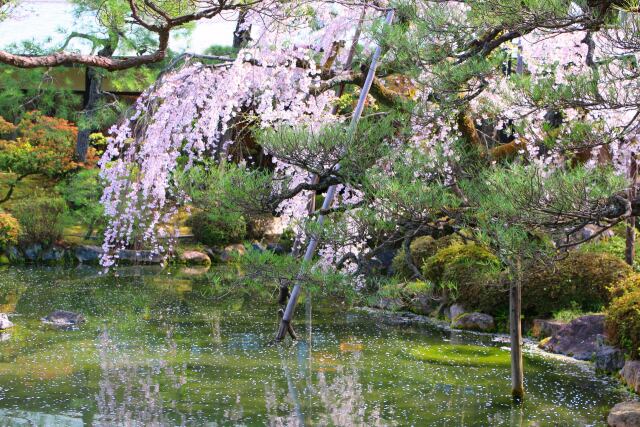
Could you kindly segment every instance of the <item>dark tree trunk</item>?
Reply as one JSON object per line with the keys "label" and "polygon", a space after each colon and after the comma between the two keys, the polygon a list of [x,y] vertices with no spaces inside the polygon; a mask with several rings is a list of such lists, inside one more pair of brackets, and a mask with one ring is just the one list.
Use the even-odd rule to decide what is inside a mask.
{"label": "dark tree trunk", "polygon": [[243,28],[246,21],[246,17],[248,12],[247,10],[241,10],[239,13],[236,27],[234,33],[232,48],[239,49],[245,47],[251,39],[250,37],[251,27]]}
{"label": "dark tree trunk", "polygon": [[14,181],[9,184],[9,188],[7,192],[4,197],[0,200],[0,204],[4,203],[10,200],[18,183],[31,174],[25,174],[17,177]]}
{"label": "dark tree trunk", "polygon": [[85,74],[85,100],[82,113],[82,117],[84,123],[78,134],[75,154],[77,162],[85,162],[89,146],[89,137],[93,130],[91,123],[95,116],[101,96],[101,89],[102,77],[98,71],[92,67],[87,67]]}
{"label": "dark tree trunk", "polygon": [[[76,161],[81,162],[86,161],[89,144],[89,137],[93,130],[92,121],[95,118],[101,96],[102,76],[99,70],[93,67],[87,67],[85,73],[85,90],[82,117],[84,123],[81,129],[79,129],[76,146],[75,155]],[[99,51],[98,55],[104,57],[111,57],[115,51],[118,39],[112,36],[103,48]]]}

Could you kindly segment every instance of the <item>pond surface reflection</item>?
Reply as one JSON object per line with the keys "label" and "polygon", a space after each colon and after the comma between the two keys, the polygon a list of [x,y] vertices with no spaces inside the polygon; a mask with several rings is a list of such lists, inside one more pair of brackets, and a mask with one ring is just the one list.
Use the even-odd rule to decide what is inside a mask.
{"label": "pond surface reflection", "polygon": [[[264,297],[231,294],[220,300],[211,297],[209,280],[189,274],[131,267],[119,270],[118,275],[103,275],[96,269],[15,268],[0,270],[0,311],[7,312],[16,327],[3,333],[0,339],[0,426],[212,426],[233,425],[256,426],[460,426],[573,426],[604,425],[604,413],[626,395],[615,382],[605,377],[596,377],[585,364],[568,364],[534,355],[526,355],[526,404],[514,409],[509,396],[509,353],[485,336],[447,332],[427,326],[390,326],[367,314],[341,311],[326,303],[313,308],[313,326],[300,307],[297,326],[303,341],[277,346],[269,346],[278,322],[272,302]],[[88,321],[76,330],[59,330],[41,323],[40,318],[58,308],[82,313]]]}

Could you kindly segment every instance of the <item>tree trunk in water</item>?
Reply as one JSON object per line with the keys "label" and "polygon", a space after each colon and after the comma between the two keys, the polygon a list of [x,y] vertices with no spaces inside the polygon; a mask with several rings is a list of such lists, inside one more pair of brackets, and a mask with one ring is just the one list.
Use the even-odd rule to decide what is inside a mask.
{"label": "tree trunk in water", "polygon": [[522,267],[520,258],[517,259],[515,267],[515,278],[511,282],[509,295],[510,303],[510,316],[509,320],[510,326],[511,358],[512,395],[515,402],[520,402],[524,398],[523,369],[522,346],[521,311],[521,295],[522,273]]}
{"label": "tree trunk in water", "polygon": [[[634,263],[635,253],[636,221],[636,216],[632,216],[627,219],[626,234],[625,257],[626,262],[632,267]],[[634,200],[636,197],[637,164],[634,153],[632,155],[629,168],[629,175],[631,183],[628,192],[628,196],[629,200]]]}

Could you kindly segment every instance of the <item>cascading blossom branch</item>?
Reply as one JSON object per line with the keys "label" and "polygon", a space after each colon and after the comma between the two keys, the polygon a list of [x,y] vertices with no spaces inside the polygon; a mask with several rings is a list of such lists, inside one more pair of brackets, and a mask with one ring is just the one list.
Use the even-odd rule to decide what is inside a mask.
{"label": "cascading blossom branch", "polygon": [[[331,3],[317,2],[315,15],[295,16],[298,30],[288,37],[283,29],[290,28],[279,13],[272,13],[270,20],[253,12],[247,17],[246,25],[252,25],[252,36],[258,41],[252,48],[242,49],[233,63],[221,65],[189,64],[178,70],[166,74],[137,100],[129,115],[111,130],[108,147],[100,163],[102,177],[108,182],[101,200],[109,220],[104,239],[102,264],[108,268],[116,263],[119,251],[136,242],[152,248],[153,252],[166,255],[170,249],[175,228],[170,226],[179,206],[188,202],[188,196],[180,193],[172,184],[173,173],[178,169],[187,170],[197,161],[207,158],[225,158],[228,147],[234,142],[228,136],[235,117],[242,113],[257,118],[256,123],[263,127],[286,124],[315,126],[337,120],[329,111],[336,95],[331,89],[318,94],[314,89],[320,81],[320,67],[314,60],[322,50],[325,58],[332,42],[347,41],[362,17],[363,5],[341,6]],[[279,206],[279,212],[289,212],[292,218],[307,215],[302,207],[307,196],[301,194]],[[275,159],[277,170],[304,173]],[[310,178],[306,174],[290,180],[290,185]],[[342,63],[339,56],[332,65],[339,68]]]}
{"label": "cascading blossom branch", "polygon": [[[168,248],[159,243],[159,238],[168,233],[170,220],[179,204],[187,201],[187,197],[172,190],[172,173],[178,168],[189,169],[195,161],[226,151],[226,147],[233,142],[224,139],[234,117],[242,111],[258,116],[260,125],[264,127],[281,124],[317,123],[329,120],[328,113],[333,96],[331,91],[320,94],[312,94],[312,90],[319,79],[317,67],[304,51],[291,49],[284,51],[244,50],[229,67],[217,68],[200,64],[187,66],[164,77],[161,82],[144,93],[136,103],[132,115],[113,128],[108,147],[100,163],[103,177],[108,184],[101,199],[109,220],[103,245],[103,266],[111,266],[116,262],[117,252],[139,238],[156,252],[165,254]],[[304,68],[296,65],[300,60],[309,65]]]}

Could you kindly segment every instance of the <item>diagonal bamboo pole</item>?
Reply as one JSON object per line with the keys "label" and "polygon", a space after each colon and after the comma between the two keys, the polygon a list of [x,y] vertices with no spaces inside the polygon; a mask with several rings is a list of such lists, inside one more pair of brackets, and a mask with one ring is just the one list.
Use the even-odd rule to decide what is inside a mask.
{"label": "diagonal bamboo pole", "polygon": [[[349,49],[346,61],[342,68],[344,72],[351,70],[357,47],[366,15],[367,7],[365,6],[362,11]],[[298,257],[302,243],[302,237],[303,233],[299,232],[293,245],[292,254],[294,257]],[[315,200],[316,193],[314,190],[309,197],[308,210],[310,216],[316,211]],[[339,98],[343,95],[346,85],[345,83],[341,83],[336,92],[336,97]],[[331,112],[332,115],[337,114],[339,106],[337,104],[332,107]],[[318,184],[318,177],[313,175],[310,180],[313,184]]]}
{"label": "diagonal bamboo pole", "polygon": [[[381,47],[377,46],[372,58],[370,67],[364,84],[361,90],[359,99],[351,120],[349,130],[350,134],[353,134],[361,117],[365,104],[366,99],[371,87],[382,51]],[[281,341],[285,338],[290,326],[301,289],[301,282],[302,271],[301,271],[294,286],[285,311],[280,323],[280,326],[275,339],[277,341]],[[307,247],[303,260],[304,263],[311,261],[316,251],[319,242],[317,236],[312,236]],[[336,185],[332,185],[328,190],[322,205],[322,211],[330,208],[336,193]],[[391,25],[395,13],[394,9],[389,9],[387,13],[385,21],[386,25]],[[319,215],[317,221],[318,225],[324,224],[325,215]]]}

